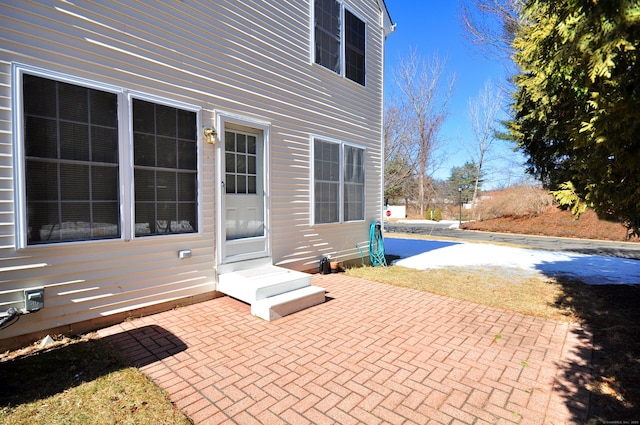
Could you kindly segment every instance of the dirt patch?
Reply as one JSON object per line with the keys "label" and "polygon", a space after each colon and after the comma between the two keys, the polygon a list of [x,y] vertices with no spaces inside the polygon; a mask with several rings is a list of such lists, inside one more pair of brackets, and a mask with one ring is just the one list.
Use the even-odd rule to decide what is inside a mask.
{"label": "dirt patch", "polygon": [[463,223],[462,228],[469,230],[549,236],[617,241],[640,242],[640,238],[636,237],[627,239],[627,230],[622,224],[599,219],[593,211],[587,211],[576,220],[570,212],[552,206],[536,216],[506,217],[501,217],[493,219]]}

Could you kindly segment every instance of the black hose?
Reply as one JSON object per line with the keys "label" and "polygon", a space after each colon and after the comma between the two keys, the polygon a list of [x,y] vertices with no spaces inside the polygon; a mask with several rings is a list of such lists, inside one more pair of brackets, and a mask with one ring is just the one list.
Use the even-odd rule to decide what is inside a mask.
{"label": "black hose", "polygon": [[0,320],[0,330],[4,329],[16,323],[22,313],[18,310],[12,307],[7,310],[7,315]]}

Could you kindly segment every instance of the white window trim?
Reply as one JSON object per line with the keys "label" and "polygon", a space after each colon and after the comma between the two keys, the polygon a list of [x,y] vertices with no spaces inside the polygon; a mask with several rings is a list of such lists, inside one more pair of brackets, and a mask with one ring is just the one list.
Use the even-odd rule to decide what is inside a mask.
{"label": "white window trim", "polygon": [[[325,70],[331,74],[338,75],[344,79],[353,83],[360,87],[367,87],[367,69],[366,65],[367,61],[369,46],[369,38],[368,33],[369,23],[363,16],[351,8],[347,6],[343,0],[337,0],[340,5],[340,22],[341,26],[340,43],[340,72],[337,73],[315,62],[315,0],[310,2],[310,39],[309,60],[312,65]],[[346,77],[346,39],[345,10],[347,10],[364,23],[365,27],[365,66],[364,85],[357,82]]]}
{"label": "white window trim", "polygon": [[[134,91],[130,91],[118,86],[19,63],[11,63],[12,77],[12,128],[13,140],[15,239],[16,250],[29,249],[57,248],[65,246],[76,246],[80,244],[101,244],[133,240],[135,231],[133,224],[135,220],[134,199],[133,176],[133,123],[132,98],[144,100],[190,111],[196,113],[197,128],[201,129],[202,117],[202,108],[192,105]],[[105,239],[70,241],[31,245],[27,244],[27,221],[26,162],[24,144],[24,129],[23,78],[25,74],[51,79],[57,81],[117,94],[118,106],[118,128],[119,166],[120,222],[121,232],[120,237]],[[197,159],[197,212],[198,228],[197,232],[160,235],[153,236],[176,237],[186,237],[202,233],[203,222],[202,211],[202,157],[201,153],[203,137],[198,130],[196,151]]]}
{"label": "white window trim", "polygon": [[[310,166],[310,192],[311,196],[310,205],[310,222],[311,226],[322,226],[339,224],[344,223],[355,223],[365,221],[366,215],[366,182],[367,160],[367,147],[358,144],[337,139],[318,135],[312,135],[310,139],[310,155],[311,159]],[[316,140],[340,145],[339,154],[339,162],[340,170],[338,186],[339,187],[338,200],[338,221],[327,223],[316,223],[315,217],[315,143]],[[364,154],[364,164],[365,178],[363,198],[363,219],[359,220],[344,220],[344,147],[349,146],[363,150]]]}

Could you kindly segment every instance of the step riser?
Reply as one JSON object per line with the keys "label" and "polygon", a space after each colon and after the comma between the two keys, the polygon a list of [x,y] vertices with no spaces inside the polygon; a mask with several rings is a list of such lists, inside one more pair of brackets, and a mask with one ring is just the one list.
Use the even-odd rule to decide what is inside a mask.
{"label": "step riser", "polygon": [[284,293],[297,290],[306,287],[311,286],[311,276],[304,277],[299,277],[292,280],[275,284],[260,288],[256,292],[255,297],[255,301],[271,297]]}
{"label": "step riser", "polygon": [[218,291],[247,303],[252,304],[258,300],[274,296],[306,287],[311,286],[311,276],[304,273],[291,271],[287,271],[282,273],[265,273],[264,276],[251,276],[248,278],[242,276],[237,273],[228,273],[219,276]]}
{"label": "step riser", "polygon": [[310,277],[306,279],[296,279],[292,281],[282,283],[282,282],[267,286],[258,288],[243,285],[239,282],[231,282],[233,281],[223,282],[221,279],[218,284],[218,291],[247,303],[251,304],[259,300],[306,287],[311,286],[311,281]]}
{"label": "step riser", "polygon": [[[296,297],[292,291],[290,300],[286,293],[279,296],[268,298],[258,301],[251,306],[251,311],[252,315],[259,317],[265,320],[270,321],[286,316],[325,302],[325,292],[324,288],[318,288],[314,287],[301,290],[307,294]],[[277,299],[284,298],[281,300]]]}

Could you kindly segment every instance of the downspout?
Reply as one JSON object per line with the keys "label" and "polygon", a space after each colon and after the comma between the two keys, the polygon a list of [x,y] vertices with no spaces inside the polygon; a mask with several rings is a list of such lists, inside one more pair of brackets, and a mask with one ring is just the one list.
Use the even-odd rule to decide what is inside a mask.
{"label": "downspout", "polygon": [[380,118],[381,150],[381,175],[380,179],[381,183],[380,187],[382,204],[378,209],[379,219],[379,223],[384,223],[385,218],[383,213],[384,201],[385,164],[385,136],[384,132],[385,102],[385,75],[386,53],[386,40],[389,35],[395,31],[396,27],[395,23],[391,22],[388,33],[385,29],[385,14],[391,20],[383,0],[381,11],[381,31],[383,39],[382,48],[382,62],[381,67],[382,71],[381,86],[381,114]]}

